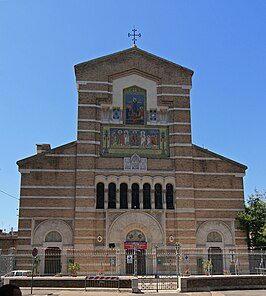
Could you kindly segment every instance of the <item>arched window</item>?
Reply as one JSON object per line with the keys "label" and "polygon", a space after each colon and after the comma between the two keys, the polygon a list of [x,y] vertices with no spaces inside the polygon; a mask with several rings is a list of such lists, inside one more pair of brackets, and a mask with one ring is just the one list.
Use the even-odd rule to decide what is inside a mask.
{"label": "arched window", "polygon": [[135,184],[132,184],[132,209],[138,209],[140,208],[139,197],[139,185],[137,183],[133,183]]}
{"label": "arched window", "polygon": [[104,184],[102,183],[98,183],[96,189],[96,209],[104,209]]}
{"label": "arched window", "polygon": [[121,185],[120,183],[120,209],[127,209],[128,207],[128,185],[126,183],[122,183]]}
{"label": "arched window", "polygon": [[155,197],[155,209],[161,209],[163,208],[162,197],[162,185],[160,184],[155,184],[155,193],[154,191]]}
{"label": "arched window", "polygon": [[108,208],[116,208],[116,184],[114,183],[110,183],[108,186]]}
{"label": "arched window", "polygon": [[62,237],[60,233],[56,231],[51,231],[46,235],[45,240],[45,242],[62,242]]}
{"label": "arched window", "polygon": [[173,185],[171,184],[167,184],[166,187],[166,203],[167,209],[174,209],[173,196]]}
{"label": "arched window", "polygon": [[210,232],[207,237],[207,242],[222,242],[222,237],[218,232],[212,231],[214,232]]}
{"label": "arched window", "polygon": [[143,186],[143,208],[146,209],[151,209],[151,188],[150,184],[146,183]]}

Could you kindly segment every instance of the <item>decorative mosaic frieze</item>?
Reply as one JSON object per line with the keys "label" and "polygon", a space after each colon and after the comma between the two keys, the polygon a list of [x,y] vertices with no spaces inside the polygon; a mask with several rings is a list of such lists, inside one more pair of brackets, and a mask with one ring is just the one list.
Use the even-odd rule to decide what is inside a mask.
{"label": "decorative mosaic frieze", "polygon": [[119,126],[103,125],[102,128],[101,151],[102,155],[119,156],[130,156],[135,153],[137,149],[139,155],[155,156],[169,156],[168,131],[168,127],[140,127],[130,128],[122,126],[118,127]]}

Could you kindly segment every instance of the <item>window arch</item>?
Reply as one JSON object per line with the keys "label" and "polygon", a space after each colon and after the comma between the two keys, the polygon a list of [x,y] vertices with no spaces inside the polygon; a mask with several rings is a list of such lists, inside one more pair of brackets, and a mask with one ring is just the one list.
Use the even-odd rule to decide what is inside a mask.
{"label": "window arch", "polygon": [[155,197],[155,209],[161,209],[163,208],[162,197],[162,185],[157,183],[156,185],[155,183],[155,193],[154,191]]}
{"label": "window arch", "polygon": [[128,233],[126,237],[126,241],[129,242],[145,242],[146,240],[145,236],[142,231],[135,229],[137,230],[134,230]]}
{"label": "window arch", "polygon": [[146,183],[143,186],[143,208],[146,209],[151,209],[151,188],[150,184]]}
{"label": "window arch", "polygon": [[167,209],[174,209],[173,194],[173,185],[169,183],[166,186],[166,205]]}
{"label": "window arch", "polygon": [[138,209],[140,208],[139,197],[139,185],[137,183],[133,183],[135,184],[132,184],[132,193],[131,191],[132,197],[132,209]]}
{"label": "window arch", "polygon": [[98,183],[96,189],[96,209],[104,209],[104,184],[102,183]]}
{"label": "window arch", "polygon": [[56,231],[51,231],[46,235],[45,240],[45,242],[62,242],[62,237],[60,233]]}
{"label": "window arch", "polygon": [[120,209],[127,209],[128,207],[128,185],[126,183],[122,183],[121,185],[120,183]]}
{"label": "window arch", "polygon": [[114,183],[110,183],[108,186],[108,208],[116,208],[116,184]]}
{"label": "window arch", "polygon": [[222,242],[222,237],[218,232],[214,231],[212,232],[210,232],[207,237],[207,242]]}

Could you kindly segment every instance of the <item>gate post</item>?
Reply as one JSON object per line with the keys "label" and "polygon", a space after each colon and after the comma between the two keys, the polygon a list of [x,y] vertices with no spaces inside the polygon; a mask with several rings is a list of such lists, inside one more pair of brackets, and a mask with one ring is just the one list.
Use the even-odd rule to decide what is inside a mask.
{"label": "gate post", "polygon": [[138,277],[134,277],[134,279],[133,277],[131,281],[132,283],[132,293],[140,293],[141,291],[138,287]]}
{"label": "gate post", "polygon": [[180,273],[180,263],[179,265],[180,261],[179,263],[180,257],[180,250],[181,246],[180,243],[177,242],[175,245],[176,253],[176,272],[179,277]]}

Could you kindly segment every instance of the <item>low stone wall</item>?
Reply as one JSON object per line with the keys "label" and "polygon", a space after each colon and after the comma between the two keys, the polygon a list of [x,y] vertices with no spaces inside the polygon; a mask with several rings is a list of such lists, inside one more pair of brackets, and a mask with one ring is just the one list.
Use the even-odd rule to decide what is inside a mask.
{"label": "low stone wall", "polygon": [[[228,290],[262,289],[266,289],[266,275],[243,275],[239,276],[230,275],[226,276],[199,276],[179,277],[178,291],[183,292],[200,292]],[[42,287],[49,288],[47,287],[70,288],[85,288],[85,276],[79,276],[77,277],[34,277],[33,287]],[[20,278],[10,277],[5,279],[5,283],[15,284],[21,287],[31,287],[31,278]],[[117,288],[117,284],[109,282],[100,281],[91,285],[87,284],[87,286],[90,290],[92,287],[96,289],[105,288]],[[131,289],[132,287],[131,278],[119,278],[119,288],[124,289]]]}
{"label": "low stone wall", "polygon": [[260,275],[249,275],[245,276],[241,275],[242,276],[201,276],[179,277],[179,291],[184,292],[196,292],[200,291],[203,292],[207,291],[224,290],[233,290],[256,289],[266,289],[266,276]]}
{"label": "low stone wall", "polygon": [[[49,287],[70,288],[85,288],[85,276],[79,276],[77,277],[34,277],[33,287]],[[5,279],[5,284],[8,283],[17,285],[20,287],[31,287],[31,277],[25,278],[20,278],[10,277]],[[92,286],[87,283],[87,287],[104,288],[113,288],[117,287],[117,282],[112,285],[112,281],[98,281],[98,283],[95,281]],[[123,279],[119,279],[119,288],[131,288],[131,279],[125,279],[121,278]]]}

